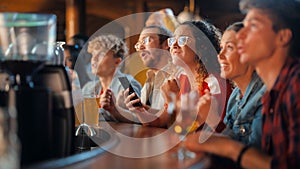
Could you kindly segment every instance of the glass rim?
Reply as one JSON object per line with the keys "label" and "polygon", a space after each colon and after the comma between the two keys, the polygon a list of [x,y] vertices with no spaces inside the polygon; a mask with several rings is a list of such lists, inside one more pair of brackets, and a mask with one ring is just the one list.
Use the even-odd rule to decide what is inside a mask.
{"label": "glass rim", "polygon": [[0,26],[3,27],[27,27],[38,26],[49,25],[55,23],[56,23],[56,16],[55,14],[37,13],[28,13],[8,12],[1,12],[0,15]]}

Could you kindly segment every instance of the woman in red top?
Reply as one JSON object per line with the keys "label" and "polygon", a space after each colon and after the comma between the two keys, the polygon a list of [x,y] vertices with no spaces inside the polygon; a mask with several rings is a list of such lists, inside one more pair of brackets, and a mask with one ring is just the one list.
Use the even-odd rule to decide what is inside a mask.
{"label": "woman in red top", "polygon": [[[219,45],[221,34],[214,26],[204,21],[195,21],[191,22],[186,22],[177,27],[174,33],[174,37],[168,39],[168,43],[174,64],[178,65],[184,68],[188,75],[192,90],[198,90],[201,97],[205,92],[209,92],[215,97],[211,100],[207,101],[206,108],[202,107],[198,114],[198,118],[201,124],[207,124],[211,129],[215,130],[222,119],[227,99],[231,92],[230,84],[224,79],[220,78],[220,68],[217,59],[217,55],[220,50],[220,45]],[[167,97],[169,92],[178,93],[175,80],[170,80],[168,84],[167,82],[162,88],[165,93]]]}

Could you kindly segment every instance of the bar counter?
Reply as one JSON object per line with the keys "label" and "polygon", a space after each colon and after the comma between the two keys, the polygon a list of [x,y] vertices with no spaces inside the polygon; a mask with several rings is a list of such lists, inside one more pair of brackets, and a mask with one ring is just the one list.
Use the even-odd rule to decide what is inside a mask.
{"label": "bar counter", "polygon": [[[137,168],[140,169],[148,169],[152,168],[163,169],[188,168],[213,168],[211,162],[211,157],[203,153],[196,153],[196,158],[180,160],[173,156],[177,153],[179,140],[177,135],[171,131],[166,129],[151,127],[147,127],[135,124],[119,123],[110,123],[104,122],[100,126],[94,127],[98,134],[92,140],[99,143],[100,147],[96,147],[89,151],[80,153],[66,158],[48,161],[28,167],[29,168],[47,168],[78,169],[120,169],[118,168],[127,169]],[[109,139],[102,143],[101,142],[101,137],[107,137],[103,131],[109,132]]]}

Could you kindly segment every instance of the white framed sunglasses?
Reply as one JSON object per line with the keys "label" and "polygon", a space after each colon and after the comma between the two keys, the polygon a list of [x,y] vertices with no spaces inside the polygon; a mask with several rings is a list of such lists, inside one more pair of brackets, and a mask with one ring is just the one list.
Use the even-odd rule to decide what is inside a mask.
{"label": "white framed sunglasses", "polygon": [[182,47],[186,45],[188,41],[189,37],[187,36],[179,36],[178,38],[172,37],[167,39],[168,45],[170,47],[172,47],[176,42],[177,41],[178,46]]}
{"label": "white framed sunglasses", "polygon": [[143,37],[142,41],[138,41],[134,46],[136,50],[139,50],[141,45],[148,45],[150,41],[150,36],[148,36],[144,38]]}

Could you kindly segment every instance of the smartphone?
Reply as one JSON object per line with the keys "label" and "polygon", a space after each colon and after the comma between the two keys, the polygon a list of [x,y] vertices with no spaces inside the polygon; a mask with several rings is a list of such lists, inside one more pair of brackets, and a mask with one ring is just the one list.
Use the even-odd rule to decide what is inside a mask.
{"label": "smartphone", "polygon": [[[133,93],[135,93],[135,92],[132,86],[127,78],[128,77],[123,76],[125,77],[118,77],[119,80],[121,84],[125,90],[128,88],[129,88],[129,95]],[[132,105],[135,107],[140,107],[143,105],[141,104],[143,103],[139,102]],[[135,95],[131,100],[134,100],[139,99],[136,94]]]}

